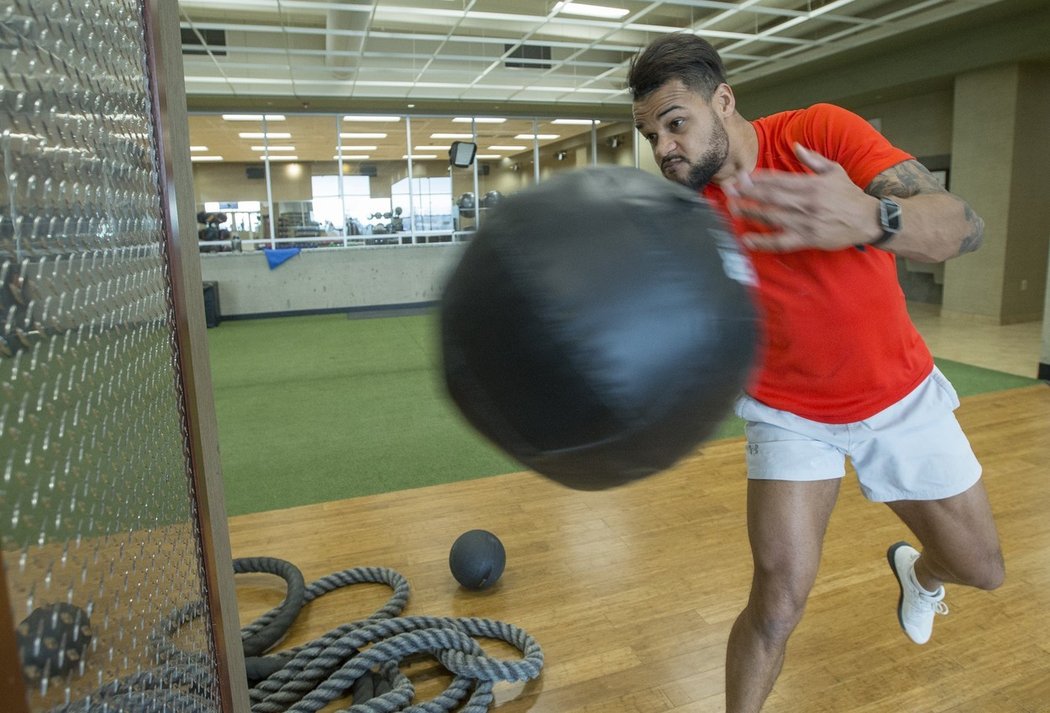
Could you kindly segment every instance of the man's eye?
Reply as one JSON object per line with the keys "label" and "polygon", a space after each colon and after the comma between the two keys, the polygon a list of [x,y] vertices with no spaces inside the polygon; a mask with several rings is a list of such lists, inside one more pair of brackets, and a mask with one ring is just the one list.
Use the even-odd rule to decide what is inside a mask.
{"label": "man's eye", "polygon": [[678,118],[671,121],[669,125],[672,129],[676,129],[680,127],[684,123],[684,119]]}

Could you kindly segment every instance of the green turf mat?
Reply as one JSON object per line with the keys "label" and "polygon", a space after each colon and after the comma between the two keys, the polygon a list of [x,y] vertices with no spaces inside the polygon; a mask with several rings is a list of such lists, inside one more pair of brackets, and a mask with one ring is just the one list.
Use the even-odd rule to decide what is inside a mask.
{"label": "green turf mat", "polygon": [[516,471],[522,468],[479,437],[466,424],[445,396],[439,376],[432,317],[420,316],[350,320],[340,315],[229,322],[208,332],[228,512],[234,515]]}
{"label": "green turf mat", "polygon": [[1038,379],[1015,375],[944,359],[936,358],[936,364],[952,383],[960,397],[964,397],[992,391],[996,391],[1033,385],[1041,383]]}
{"label": "green turf mat", "polygon": [[[523,467],[490,445],[467,425],[445,394],[440,372],[433,312],[419,315],[354,319],[336,315],[228,321],[208,332],[228,513],[236,515],[518,471]],[[938,366],[952,380],[961,396],[1034,384],[1038,381],[940,359]],[[730,415],[714,437],[718,438],[743,436],[743,422]]]}

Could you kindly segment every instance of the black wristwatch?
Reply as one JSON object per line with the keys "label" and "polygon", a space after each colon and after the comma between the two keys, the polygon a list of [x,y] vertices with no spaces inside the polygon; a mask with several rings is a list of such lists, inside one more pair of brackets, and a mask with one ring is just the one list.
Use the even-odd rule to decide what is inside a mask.
{"label": "black wristwatch", "polygon": [[869,244],[875,246],[883,244],[890,240],[900,232],[902,224],[901,213],[901,208],[899,204],[888,198],[883,197],[879,199],[878,219],[882,232],[881,236]]}

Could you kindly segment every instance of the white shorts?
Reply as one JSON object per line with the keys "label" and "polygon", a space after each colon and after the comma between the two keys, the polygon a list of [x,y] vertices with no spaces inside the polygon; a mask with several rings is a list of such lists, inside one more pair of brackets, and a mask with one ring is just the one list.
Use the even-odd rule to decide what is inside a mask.
{"label": "white shorts", "polygon": [[849,457],[857,474],[861,490],[867,499],[879,502],[902,500],[933,500],[954,496],[967,490],[980,479],[981,467],[953,412],[959,405],[958,395],[946,377],[935,367],[932,373],[903,399],[866,420],[845,424],[827,424],[806,419],[785,411],[772,408],[746,395],[737,400],[736,412],[746,423],[748,478],[764,480],[810,481],[840,478],[845,475],[845,459]]}

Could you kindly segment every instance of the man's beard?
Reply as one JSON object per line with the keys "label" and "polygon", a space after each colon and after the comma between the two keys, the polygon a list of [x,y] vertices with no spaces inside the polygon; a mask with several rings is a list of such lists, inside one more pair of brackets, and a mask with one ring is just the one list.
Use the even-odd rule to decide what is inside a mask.
{"label": "man's beard", "polygon": [[729,148],[728,135],[722,123],[716,120],[713,127],[711,142],[708,148],[698,160],[690,163],[689,172],[679,182],[697,192],[706,186],[723,166],[728,156]]}

